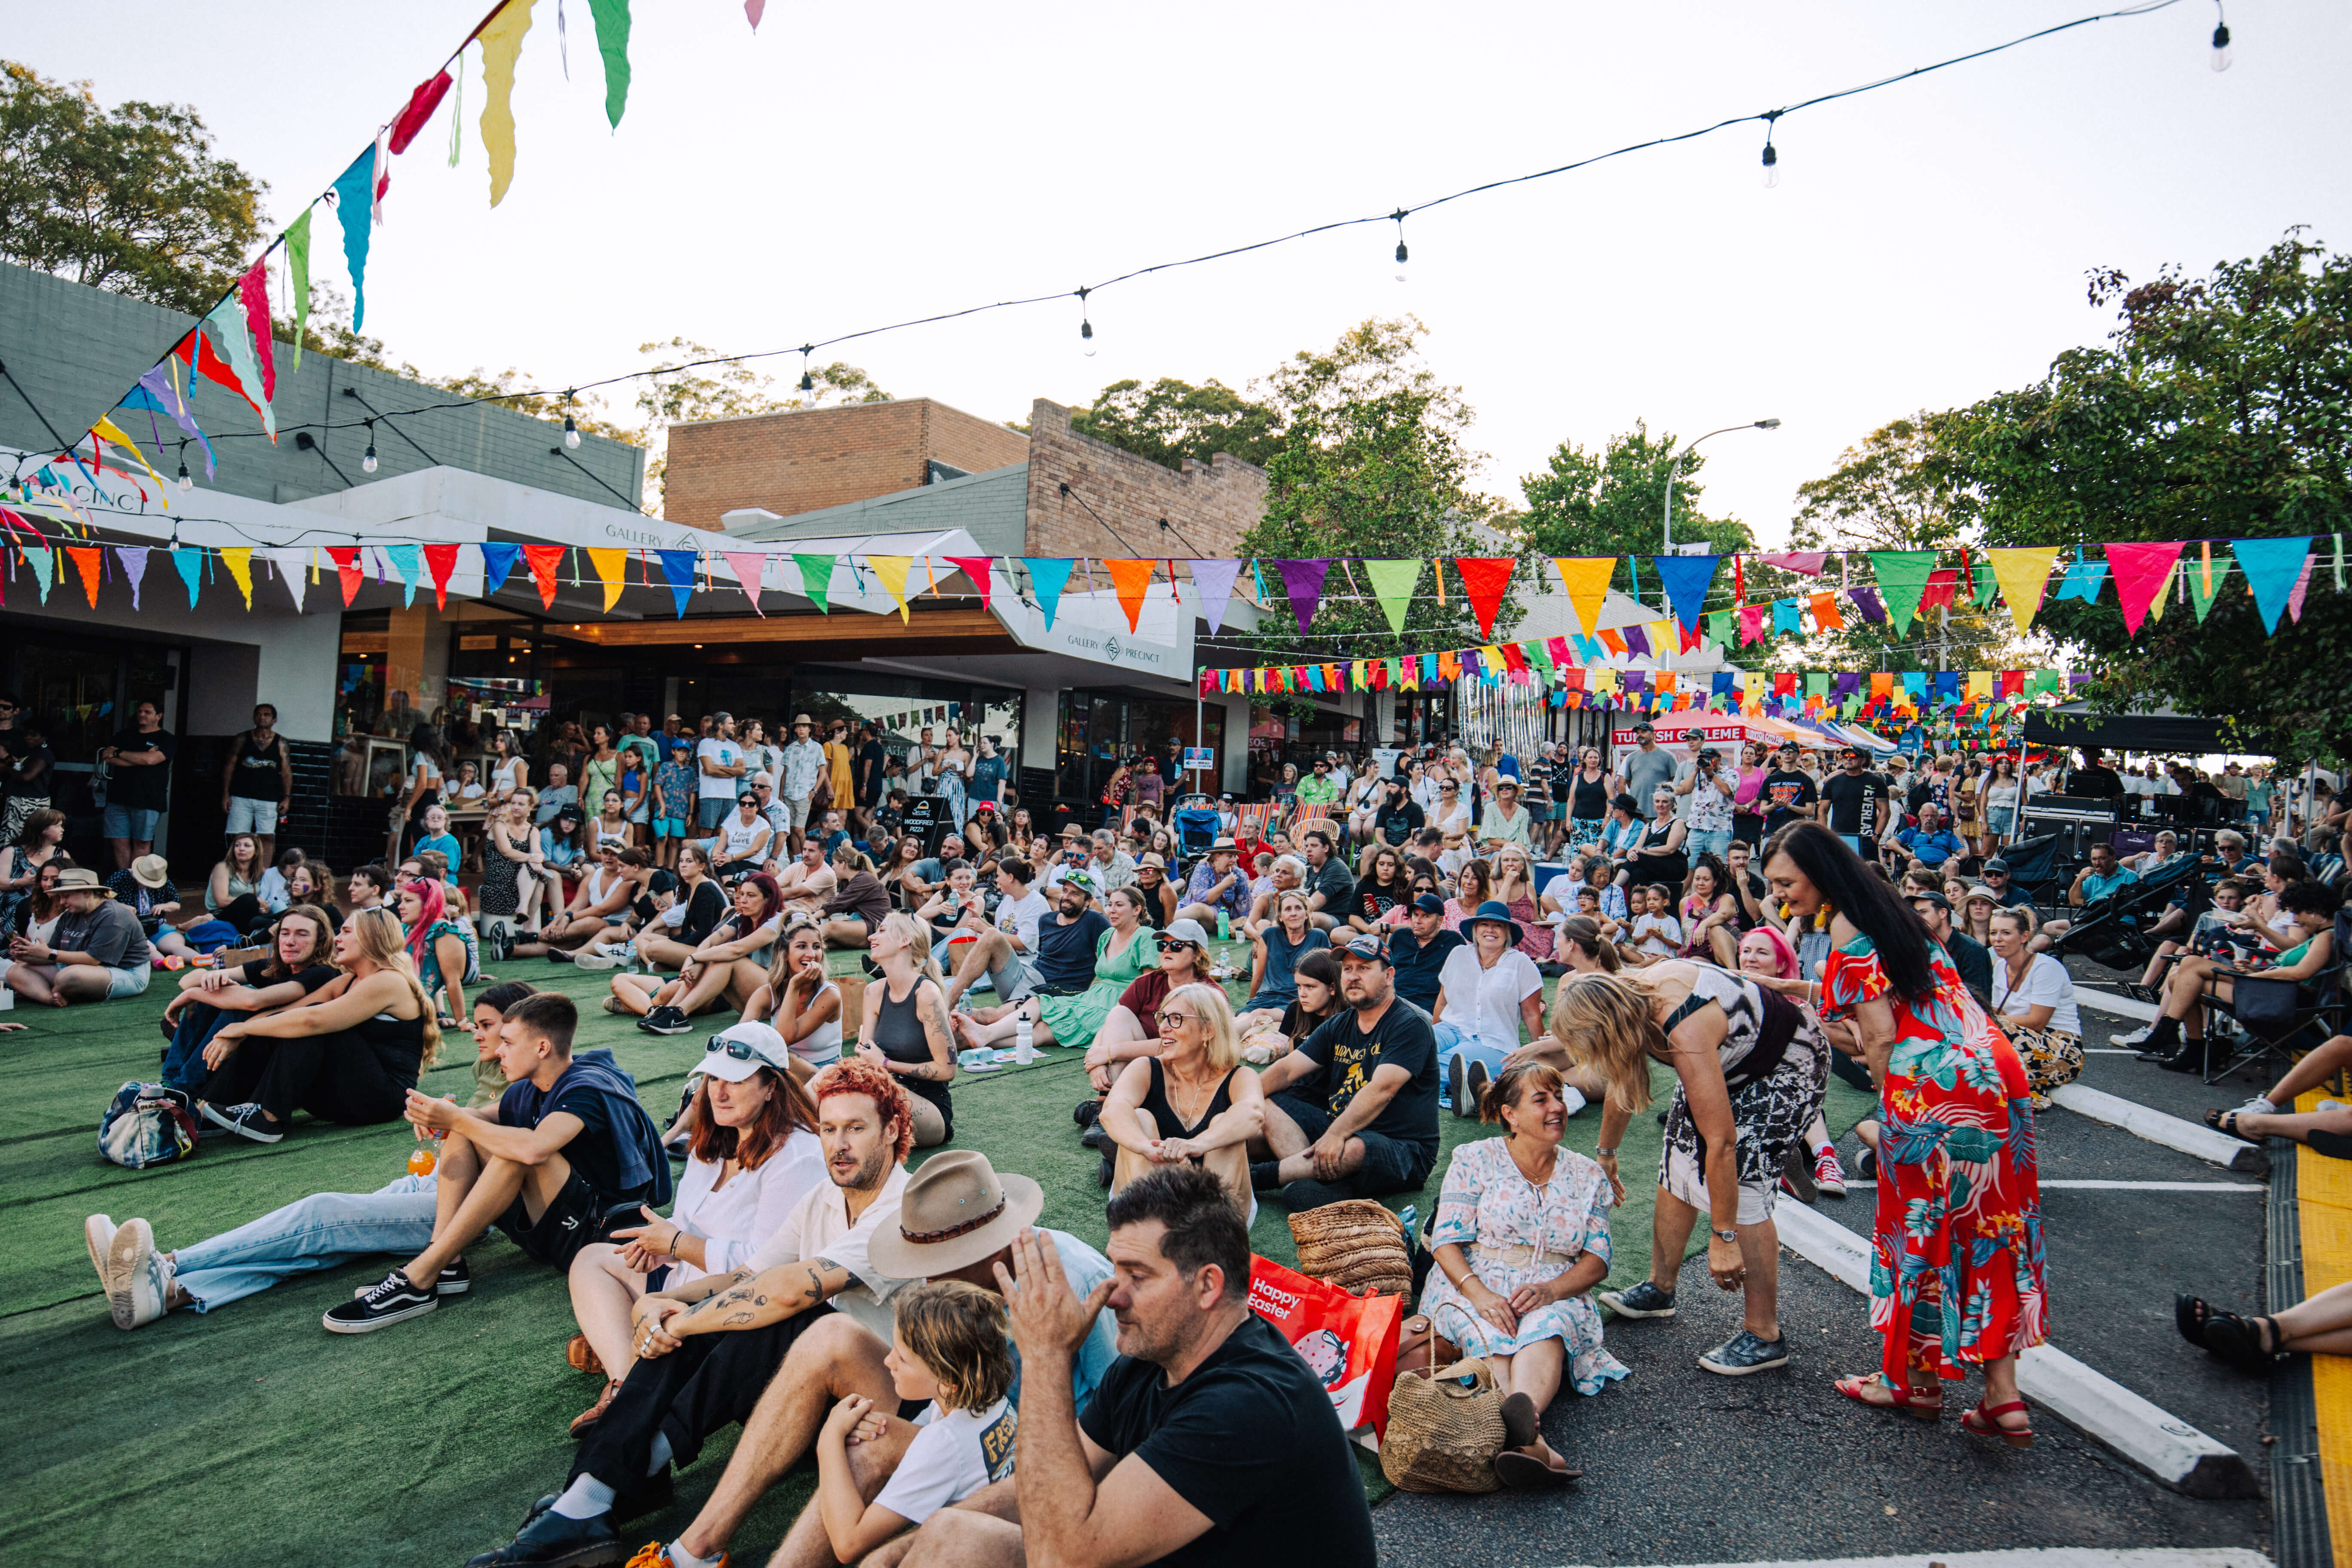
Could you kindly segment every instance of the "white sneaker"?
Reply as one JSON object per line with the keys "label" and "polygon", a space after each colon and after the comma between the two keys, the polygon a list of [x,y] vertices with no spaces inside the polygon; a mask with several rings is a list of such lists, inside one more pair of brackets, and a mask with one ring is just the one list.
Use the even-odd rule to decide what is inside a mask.
{"label": "white sneaker", "polygon": [[602,971],[618,968],[627,962],[627,950],[619,944],[592,942],[573,953],[572,961],[576,968],[593,971]]}
{"label": "white sneaker", "polygon": [[151,1226],[145,1219],[132,1218],[117,1231],[108,1253],[108,1291],[112,1319],[118,1329],[131,1330],[165,1316],[173,1271],[154,1247]]}
{"label": "white sneaker", "polygon": [[101,1214],[87,1216],[85,1223],[85,1236],[90,1259],[99,1276],[102,1289],[107,1288],[107,1258],[118,1229],[110,1216]]}
{"label": "white sneaker", "polygon": [[2347,1105],[2345,1101],[2333,1099],[2325,1099],[2317,1102],[2315,1109],[2319,1111],[2340,1110],[2352,1109],[2352,1105]]}
{"label": "white sneaker", "polygon": [[2258,1096],[2249,1100],[2235,1110],[2237,1114],[2256,1114],[2270,1115],[2278,1113],[2278,1108],[2264,1097]]}
{"label": "white sneaker", "polygon": [[2153,1026],[2149,1025],[2132,1032],[2113,1037],[2114,1047],[2136,1048],[2142,1046],[2153,1035]]}

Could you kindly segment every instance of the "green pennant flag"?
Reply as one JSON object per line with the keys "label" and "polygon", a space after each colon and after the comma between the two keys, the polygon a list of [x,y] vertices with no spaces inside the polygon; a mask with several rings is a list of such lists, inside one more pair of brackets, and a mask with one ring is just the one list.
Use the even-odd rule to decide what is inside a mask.
{"label": "green pennant flag", "polygon": [[1812,671],[1806,674],[1806,694],[1808,698],[1820,697],[1826,700],[1829,694],[1830,677],[1827,672]]}
{"label": "green pennant flag", "polygon": [[2027,683],[2028,695],[2057,694],[2060,690],[2060,671],[2046,668],[2033,671]]}
{"label": "green pennant flag", "polygon": [[1711,612],[1706,616],[1707,639],[1720,647],[1730,647],[1735,638],[1735,610],[1726,609]]}
{"label": "green pennant flag", "polygon": [[829,615],[828,598],[832,578],[838,558],[833,555],[795,553],[793,557],[800,571],[803,595],[812,601],[821,612]]}
{"label": "green pennant flag", "polygon": [[1539,683],[1548,686],[1553,683],[1555,677],[1554,664],[1546,643],[1541,639],[1531,639],[1519,645],[1531,670],[1535,673]]}
{"label": "green pennant flag", "polygon": [[1990,609],[2000,597],[2000,584],[1996,574],[1979,563],[1975,568],[1975,604],[1979,609]]}
{"label": "green pennant flag", "polygon": [[1913,551],[1869,552],[1883,602],[1898,636],[1906,636],[1927,582],[1936,566],[1938,552],[1932,550]]}
{"label": "green pennant flag", "polygon": [[310,241],[310,209],[306,209],[284,235],[289,289],[294,302],[295,314],[292,363],[299,370],[302,358],[304,332],[310,310],[310,286],[309,256]]}
{"label": "green pennant flag", "polygon": [[632,77],[627,54],[631,21],[628,0],[589,0],[605,76],[605,107],[610,125],[616,129],[622,118]]}
{"label": "green pennant flag", "polygon": [[1375,596],[1382,608],[1394,635],[1402,635],[1412,596],[1423,563],[1419,558],[1399,560],[1363,560]]}
{"label": "green pennant flag", "polygon": [[2181,568],[2186,577],[2198,623],[2202,626],[2218,596],[2221,585],[2226,575],[2229,562],[2218,554],[2212,564],[2213,589],[2209,592],[2204,585],[2206,574],[2202,559],[2192,561],[2184,555]]}
{"label": "green pennant flag", "polygon": [[1385,660],[1387,681],[1388,688],[1392,690],[1401,689],[1403,679],[1401,658],[1392,656]]}

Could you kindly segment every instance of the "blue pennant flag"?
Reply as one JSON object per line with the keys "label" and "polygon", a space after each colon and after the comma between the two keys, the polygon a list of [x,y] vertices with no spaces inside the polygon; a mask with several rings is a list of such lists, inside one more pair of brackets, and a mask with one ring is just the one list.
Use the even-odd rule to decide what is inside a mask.
{"label": "blue pennant flag", "polygon": [[688,599],[693,590],[695,575],[699,558],[697,551],[664,549],[656,552],[660,559],[665,576],[673,595],[677,618],[683,618]]}
{"label": "blue pennant flag", "polygon": [[1053,626],[1061,595],[1077,562],[1073,558],[1024,558],[1021,559],[1026,568],[1047,630]]}
{"label": "blue pennant flag", "polygon": [[1696,631],[1706,598],[1718,567],[1719,557],[1714,555],[1654,556],[1653,564],[1675,615],[1686,631]]}
{"label": "blue pennant flag", "polygon": [[504,585],[520,553],[520,544],[483,542],[477,546],[482,557],[484,578],[483,593],[486,597],[497,592]]}

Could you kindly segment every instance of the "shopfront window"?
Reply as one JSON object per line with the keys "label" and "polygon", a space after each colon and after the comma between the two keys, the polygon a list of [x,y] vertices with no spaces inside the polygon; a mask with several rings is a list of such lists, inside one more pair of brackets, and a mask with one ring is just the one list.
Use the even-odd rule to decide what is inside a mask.
{"label": "shopfront window", "polygon": [[[1182,750],[1197,743],[1212,749],[1222,770],[1223,713],[1221,708],[1198,709],[1189,701],[1117,692],[1065,691],[1061,694],[1056,735],[1056,796],[1094,803],[1119,761],[1134,763],[1147,754],[1156,759],[1163,779],[1174,780],[1170,794],[1191,790],[1192,777],[1179,773]],[[1202,787],[1215,791],[1216,773],[1203,776]],[[1200,740],[1194,742],[1197,711]]]}

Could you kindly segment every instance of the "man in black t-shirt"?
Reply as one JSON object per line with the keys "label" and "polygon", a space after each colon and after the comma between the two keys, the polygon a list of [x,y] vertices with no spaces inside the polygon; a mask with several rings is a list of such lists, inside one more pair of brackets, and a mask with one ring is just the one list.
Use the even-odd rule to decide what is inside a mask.
{"label": "man in black t-shirt", "polygon": [[[1328,1392],[1308,1362],[1250,1306],[1250,1247],[1241,1216],[1212,1174],[1181,1163],[1152,1171],[1109,1199],[1108,1255],[1118,1273],[1080,1300],[1049,1237],[1025,1230],[1014,1243],[1006,1306],[1021,1369],[1020,1446],[1013,1509],[944,1508],[926,1520],[904,1561],[909,1567],[1018,1568],[1030,1562],[1092,1568],[1140,1561],[1177,1568],[1371,1568],[1378,1557],[1359,1471]],[[1117,1314],[1119,1356],[1077,1415],[1071,1372],[1074,1352],[1106,1304]]]}
{"label": "man in black t-shirt", "polygon": [[1853,849],[1866,859],[1873,858],[1889,820],[1889,788],[1885,776],[1868,770],[1860,748],[1849,746],[1842,755],[1842,771],[1821,786],[1820,794],[1828,805],[1828,826]]}
{"label": "man in black t-shirt", "polygon": [[[883,792],[883,783],[887,759],[877,728],[869,721],[860,725],[859,731],[862,738],[856,753],[854,766],[856,772],[856,805],[870,811],[879,805]],[[836,802],[835,806],[845,811],[851,803]]]}
{"label": "man in black t-shirt", "polygon": [[1444,900],[1426,892],[1414,899],[1408,929],[1392,931],[1388,940],[1395,994],[1427,1013],[1433,1010],[1441,986],[1440,975],[1444,962],[1454,949],[1465,943],[1461,933],[1443,928]]}
{"label": "man in black t-shirt", "polygon": [[1814,818],[1818,810],[1819,790],[1811,775],[1801,771],[1798,766],[1799,747],[1791,741],[1780,747],[1775,768],[1767,774],[1760,795],[1767,807],[1765,830],[1768,836],[1791,822]]}
{"label": "man in black t-shirt", "polygon": [[2082,752],[2083,764],[2072,770],[2068,777],[2066,793],[2072,796],[2120,800],[2123,795],[2121,779],[2113,769],[2105,765],[2102,751],[2087,747]]}
{"label": "man in black t-shirt", "polygon": [[1397,998],[1388,952],[1377,935],[1363,931],[1339,946],[1342,996],[1349,1005],[1261,1075],[1266,1101],[1263,1133],[1251,1142],[1253,1187],[1258,1191],[1280,1190],[1283,1203],[1295,1212],[1349,1198],[1417,1190],[1426,1182],[1438,1152],[1438,1055],[1428,1015]]}
{"label": "man in black t-shirt", "polygon": [[1401,849],[1424,826],[1425,817],[1423,808],[1410,798],[1408,781],[1400,775],[1391,779],[1387,784],[1386,796],[1376,816],[1376,827],[1381,842]]}
{"label": "man in black t-shirt", "polygon": [[117,733],[100,752],[98,760],[109,766],[108,794],[102,829],[114,853],[118,869],[128,868],[133,859],[152,853],[157,825],[168,801],[170,763],[176,752],[176,738],[162,728],[160,708],[153,701],[142,700],[135,708],[133,726]]}

